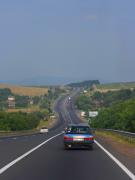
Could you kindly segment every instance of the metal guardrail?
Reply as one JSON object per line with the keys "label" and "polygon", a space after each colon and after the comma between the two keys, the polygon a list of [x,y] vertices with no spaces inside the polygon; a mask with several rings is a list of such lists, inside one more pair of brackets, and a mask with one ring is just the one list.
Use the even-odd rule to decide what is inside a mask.
{"label": "metal guardrail", "polygon": [[130,138],[134,138],[135,140],[135,133],[128,132],[119,130],[109,129],[96,129],[98,130],[111,132],[116,133],[122,136],[124,136]]}

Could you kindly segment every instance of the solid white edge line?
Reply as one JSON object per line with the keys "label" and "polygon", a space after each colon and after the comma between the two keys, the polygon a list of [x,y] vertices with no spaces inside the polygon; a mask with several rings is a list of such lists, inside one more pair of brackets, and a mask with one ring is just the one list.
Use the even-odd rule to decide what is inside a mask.
{"label": "solid white edge line", "polygon": [[17,163],[23,159],[27,156],[31,154],[31,153],[35,151],[48,142],[57,137],[63,134],[64,133],[60,133],[52,137],[40,144],[34,148],[30,150],[16,159],[11,162],[2,168],[0,170],[0,174],[4,173],[4,172]]}
{"label": "solid white edge line", "polygon": [[109,156],[122,170],[133,180],[135,180],[135,175],[124,165],[116,158],[107,150],[99,143],[95,140],[95,143]]}

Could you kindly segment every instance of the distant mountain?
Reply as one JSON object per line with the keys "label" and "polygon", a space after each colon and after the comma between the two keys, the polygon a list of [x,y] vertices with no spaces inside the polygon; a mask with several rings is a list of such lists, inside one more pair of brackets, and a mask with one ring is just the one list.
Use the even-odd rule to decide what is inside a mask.
{"label": "distant mountain", "polygon": [[22,80],[7,80],[3,81],[5,80],[0,81],[0,83],[4,83],[17,85],[30,86],[44,86],[59,85],[65,85],[71,82],[77,81],[78,80],[74,78],[58,77],[51,77],[47,76],[43,77],[45,76],[41,76],[39,77],[29,78]]}

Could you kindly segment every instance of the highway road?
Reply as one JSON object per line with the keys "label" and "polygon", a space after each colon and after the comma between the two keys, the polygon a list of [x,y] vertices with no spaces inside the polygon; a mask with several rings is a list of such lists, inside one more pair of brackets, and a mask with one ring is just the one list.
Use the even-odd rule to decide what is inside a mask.
{"label": "highway road", "polygon": [[71,100],[70,102],[67,97],[62,97],[57,103],[56,110],[59,114],[59,119],[57,124],[54,128],[50,130],[49,134],[47,135],[42,134],[29,136],[10,138],[4,139],[0,139],[0,180],[128,180],[132,179],[135,180],[134,174],[124,166],[115,161],[118,159],[112,159],[115,157],[109,157],[112,155],[107,153],[100,144],[94,146],[94,150],[80,149],[64,150],[63,141],[63,136],[62,131],[67,124],[72,122],[77,123],[81,120],[76,116],[74,111],[74,107]]}

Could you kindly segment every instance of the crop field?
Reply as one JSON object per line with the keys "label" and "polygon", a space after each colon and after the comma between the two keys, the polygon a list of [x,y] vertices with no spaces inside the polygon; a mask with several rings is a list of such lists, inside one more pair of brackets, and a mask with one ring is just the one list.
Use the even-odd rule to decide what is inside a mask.
{"label": "crop field", "polygon": [[98,85],[96,86],[97,90],[105,92],[106,91],[110,91],[108,90],[115,91],[122,89],[134,89],[135,87],[135,82],[128,82],[126,83],[111,83]]}
{"label": "crop field", "polygon": [[27,108],[17,108],[13,109],[9,109],[6,111],[10,113],[17,112],[22,112],[31,113],[41,111],[42,113],[42,111],[37,104],[37,107],[36,105],[34,106],[34,105]]}
{"label": "crop field", "polygon": [[48,88],[33,87],[18,86],[11,85],[5,84],[0,84],[0,89],[7,88],[9,88],[12,92],[13,93],[18,95],[31,96],[38,96],[43,95],[48,93]]}

